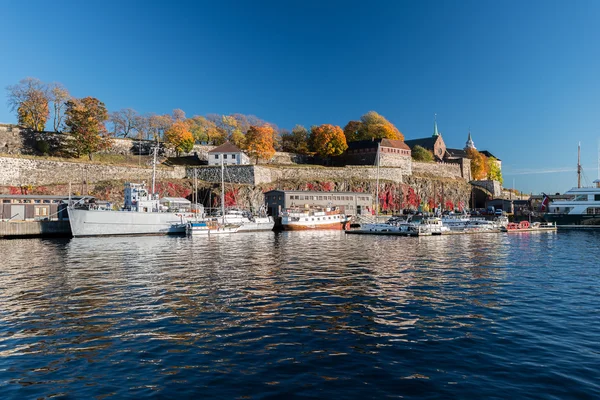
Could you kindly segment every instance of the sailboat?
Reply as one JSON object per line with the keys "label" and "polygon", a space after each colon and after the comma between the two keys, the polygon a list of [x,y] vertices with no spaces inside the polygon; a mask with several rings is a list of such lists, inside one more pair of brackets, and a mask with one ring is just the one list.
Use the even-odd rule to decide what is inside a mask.
{"label": "sailboat", "polygon": [[224,167],[223,160],[221,157],[221,217],[216,219],[203,219],[188,221],[186,228],[186,234],[193,236],[202,236],[220,234],[228,234],[235,233],[240,229],[240,225],[238,224],[227,223],[225,219],[225,205],[224,200],[225,196],[224,183]]}

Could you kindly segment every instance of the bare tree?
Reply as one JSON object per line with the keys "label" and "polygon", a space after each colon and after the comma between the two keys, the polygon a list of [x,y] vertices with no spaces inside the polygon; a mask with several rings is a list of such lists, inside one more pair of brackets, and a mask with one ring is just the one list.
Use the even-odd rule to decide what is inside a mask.
{"label": "bare tree", "polygon": [[71,97],[68,91],[62,84],[58,83],[54,83],[50,85],[49,90],[50,100],[53,104],[53,116],[54,118],[53,123],[54,131],[61,132],[64,116],[64,111],[66,106],[66,102],[70,100]]}
{"label": "bare tree", "polygon": [[128,137],[132,132],[136,130],[136,120],[139,116],[137,112],[130,108],[126,108],[118,111],[112,112],[110,115],[110,121],[113,125],[113,133],[115,137],[121,136],[124,137]]}
{"label": "bare tree", "polygon": [[186,119],[186,115],[184,111],[180,109],[174,109],[172,113],[172,118],[174,122],[182,122]]}

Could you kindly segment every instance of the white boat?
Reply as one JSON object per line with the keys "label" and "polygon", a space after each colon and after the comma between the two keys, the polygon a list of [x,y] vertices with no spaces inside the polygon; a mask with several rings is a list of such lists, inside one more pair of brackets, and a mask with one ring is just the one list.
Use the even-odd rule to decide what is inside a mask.
{"label": "white boat", "polygon": [[123,235],[181,234],[185,234],[185,224],[193,215],[187,206],[176,210],[171,210],[161,205],[160,200],[156,194],[150,194],[143,184],[125,183],[125,205],[122,210],[112,210],[97,208],[93,204],[81,205],[70,205],[67,210],[73,237],[90,236]]}
{"label": "white boat", "polygon": [[275,222],[271,216],[266,215],[266,210],[262,207],[258,215],[253,215],[249,212],[241,210],[226,210],[224,220],[226,224],[232,224],[239,225],[239,232],[262,231],[267,231],[273,229]]}
{"label": "white boat", "polygon": [[198,220],[194,221],[189,221],[186,225],[186,234],[193,236],[205,236],[212,235],[229,234],[238,232],[240,225],[229,224],[225,224],[221,223],[216,220]]}
{"label": "white boat", "polygon": [[547,207],[548,212],[544,214],[544,220],[555,224],[559,226],[579,226],[592,227],[596,226],[600,227],[600,180],[594,180],[595,187],[581,187],[573,188],[564,193],[566,196],[570,196],[570,199],[564,200],[552,200],[546,195],[544,200],[548,199]]}
{"label": "white boat", "polygon": [[292,209],[282,212],[281,216],[282,220],[281,223],[284,230],[301,230],[324,229],[343,230],[349,228],[350,222],[350,216],[340,212],[340,210],[334,207],[330,207],[323,209]]}
{"label": "white boat", "polygon": [[447,226],[444,226],[442,219],[438,217],[424,217],[418,221],[412,222],[410,229],[415,230],[418,236],[425,235],[441,235],[451,231]]}

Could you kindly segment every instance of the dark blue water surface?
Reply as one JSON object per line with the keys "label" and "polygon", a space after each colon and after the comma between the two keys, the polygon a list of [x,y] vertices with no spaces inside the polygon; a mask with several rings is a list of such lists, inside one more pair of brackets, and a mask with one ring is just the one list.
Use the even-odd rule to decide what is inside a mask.
{"label": "dark blue water surface", "polygon": [[129,237],[0,241],[0,395],[1,399],[54,398],[378,398],[503,398],[600,399],[600,232],[561,232],[556,233],[502,234],[415,238],[358,236],[335,232],[307,232],[244,234],[209,238]]}

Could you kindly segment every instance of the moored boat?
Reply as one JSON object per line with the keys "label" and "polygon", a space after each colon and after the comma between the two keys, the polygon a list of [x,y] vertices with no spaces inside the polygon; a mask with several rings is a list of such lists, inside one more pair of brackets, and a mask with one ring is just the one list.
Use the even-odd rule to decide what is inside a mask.
{"label": "moored boat", "polygon": [[350,224],[350,216],[340,212],[340,210],[334,207],[333,208],[317,209],[305,209],[287,210],[281,214],[281,223],[284,230],[303,230],[322,229],[341,230],[348,229]]}
{"label": "moored boat", "polygon": [[71,229],[73,237],[90,236],[125,235],[180,234],[184,234],[186,221],[194,216],[185,202],[191,203],[184,199],[180,199],[179,207],[175,209],[162,205],[158,195],[149,193],[144,184],[125,183],[125,206],[120,210],[111,210],[97,207],[93,204],[72,204],[67,209]]}
{"label": "moored boat", "polygon": [[544,221],[556,224],[560,227],[574,227],[578,226],[585,227],[596,227],[600,228],[600,180],[594,180],[595,187],[583,187],[573,188],[564,193],[571,199],[553,201],[549,196],[544,196],[543,207],[547,207],[548,212],[543,215]]}

